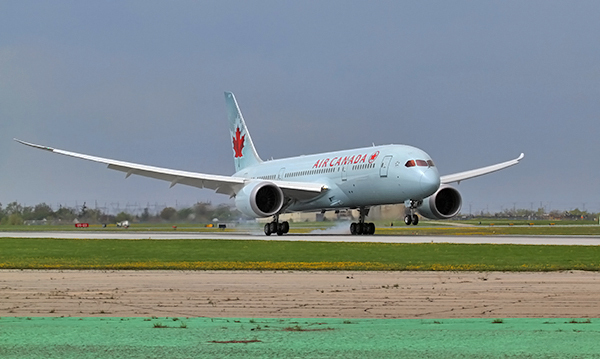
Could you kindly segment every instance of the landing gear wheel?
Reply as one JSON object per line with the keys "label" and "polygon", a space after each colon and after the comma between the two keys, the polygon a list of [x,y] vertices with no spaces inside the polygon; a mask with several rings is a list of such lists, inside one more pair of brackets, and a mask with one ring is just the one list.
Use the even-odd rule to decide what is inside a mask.
{"label": "landing gear wheel", "polygon": [[356,228],[356,234],[358,235],[362,235],[364,231],[364,223],[357,223]]}
{"label": "landing gear wheel", "polygon": [[282,233],[287,234],[289,231],[289,222],[285,221],[281,223]]}
{"label": "landing gear wheel", "polygon": [[279,222],[279,214],[275,214],[271,222],[265,224],[264,229],[265,235],[269,236],[276,233],[279,237],[280,236],[289,232],[290,226],[289,227],[289,222],[285,221],[283,222]]}
{"label": "landing gear wheel", "polygon": [[365,219],[369,212],[369,208],[363,207],[359,207],[359,223],[355,222],[351,223],[350,228],[350,233],[353,235],[372,235],[375,231],[375,227],[374,223],[365,223]]}
{"label": "landing gear wheel", "polygon": [[367,234],[372,235],[375,233],[375,227],[374,223],[368,223],[367,226]]}
{"label": "landing gear wheel", "polygon": [[415,214],[413,214],[412,217],[412,223],[413,225],[417,225],[419,222],[419,217]]}
{"label": "landing gear wheel", "polygon": [[407,215],[404,217],[404,221],[406,225],[411,225],[411,224],[413,220],[411,215]]}

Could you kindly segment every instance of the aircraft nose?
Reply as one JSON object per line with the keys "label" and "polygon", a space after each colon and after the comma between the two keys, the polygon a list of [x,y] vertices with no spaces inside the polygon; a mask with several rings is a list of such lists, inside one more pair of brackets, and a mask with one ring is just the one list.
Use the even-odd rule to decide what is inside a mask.
{"label": "aircraft nose", "polygon": [[440,178],[437,170],[433,168],[429,168],[423,172],[420,181],[420,185],[422,190],[427,193],[426,197],[430,195],[437,191],[440,185]]}

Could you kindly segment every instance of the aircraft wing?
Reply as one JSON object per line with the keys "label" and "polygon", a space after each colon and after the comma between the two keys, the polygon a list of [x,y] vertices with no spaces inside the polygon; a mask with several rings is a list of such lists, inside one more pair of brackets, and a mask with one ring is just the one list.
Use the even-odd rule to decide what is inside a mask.
{"label": "aircraft wing", "polygon": [[[107,164],[108,168],[126,173],[126,178],[132,175],[138,175],[153,178],[170,182],[172,187],[178,184],[186,185],[201,188],[206,188],[214,190],[218,193],[226,194],[233,196],[247,184],[253,180],[237,177],[206,174],[157,167],[109,159],[72,152],[62,150],[14,139],[15,141],[28,146],[71,157]],[[302,199],[314,197],[327,189],[327,185],[316,183],[277,181],[271,181],[280,187],[285,194],[293,198]]]}
{"label": "aircraft wing", "polygon": [[464,180],[480,176],[498,171],[517,164],[524,158],[524,153],[521,153],[519,157],[515,159],[497,164],[463,172],[442,176],[441,176],[440,180],[441,184],[447,184],[455,182],[459,183]]}

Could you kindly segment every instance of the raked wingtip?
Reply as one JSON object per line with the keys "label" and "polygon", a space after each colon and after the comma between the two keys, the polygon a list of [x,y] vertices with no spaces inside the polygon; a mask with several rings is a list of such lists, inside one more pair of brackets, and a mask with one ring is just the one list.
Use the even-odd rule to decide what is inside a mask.
{"label": "raked wingtip", "polygon": [[13,140],[24,145],[40,149],[50,151],[54,151],[54,149],[50,147],[39,145],[35,144],[20,140],[16,138],[13,138]]}

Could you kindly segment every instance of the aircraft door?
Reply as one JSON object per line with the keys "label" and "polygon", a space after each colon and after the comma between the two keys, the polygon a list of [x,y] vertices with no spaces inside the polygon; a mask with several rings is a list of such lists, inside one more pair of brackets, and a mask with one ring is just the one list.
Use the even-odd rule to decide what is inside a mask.
{"label": "aircraft door", "polygon": [[342,181],[347,181],[347,170],[349,165],[342,165],[341,168],[341,175]]}
{"label": "aircraft door", "polygon": [[380,169],[380,177],[387,177],[388,175],[389,165],[393,156],[389,155],[383,158]]}
{"label": "aircraft door", "polygon": [[278,174],[278,178],[279,180],[283,180],[285,175],[285,168],[281,168]]}

